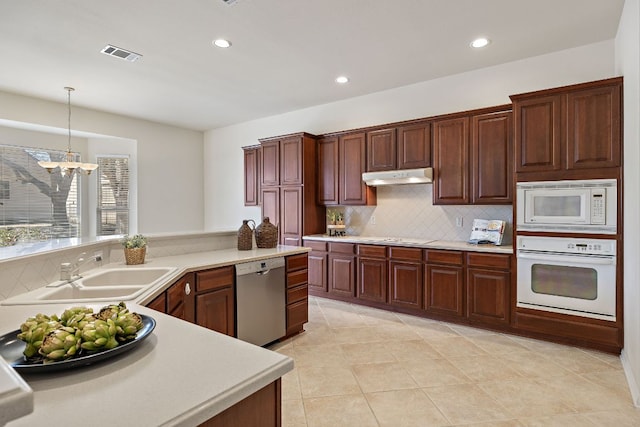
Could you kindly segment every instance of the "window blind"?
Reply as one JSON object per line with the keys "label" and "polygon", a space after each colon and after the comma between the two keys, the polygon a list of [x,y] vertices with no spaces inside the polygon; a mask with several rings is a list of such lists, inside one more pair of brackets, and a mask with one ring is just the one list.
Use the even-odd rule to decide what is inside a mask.
{"label": "window blind", "polygon": [[128,156],[97,156],[99,176],[97,198],[97,235],[128,234],[129,228],[130,205],[129,196],[129,160]]}

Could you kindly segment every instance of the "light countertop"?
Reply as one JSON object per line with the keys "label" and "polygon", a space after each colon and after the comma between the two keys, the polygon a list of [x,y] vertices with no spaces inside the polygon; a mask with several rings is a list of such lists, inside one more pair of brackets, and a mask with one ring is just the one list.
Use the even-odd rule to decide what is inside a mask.
{"label": "light countertop", "polygon": [[418,247],[428,249],[441,249],[482,252],[513,254],[513,245],[502,245],[498,246],[491,244],[473,244],[463,241],[457,241],[435,240],[407,238],[359,236],[339,236],[317,235],[303,236],[303,239],[308,240],[342,242],[366,244],[374,244],[390,246]]}
{"label": "light countertop", "polygon": [[[293,360],[283,355],[172,317],[143,306],[185,272],[307,252],[306,248],[280,246],[273,249],[256,249],[249,251],[223,250],[149,259],[145,266],[170,266],[178,268],[168,281],[127,304],[131,310],[154,318],[157,323],[153,333],[133,349],[98,364],[58,372],[21,375],[32,391],[33,412],[11,422],[9,426],[58,425],[73,426],[111,426],[120,423],[142,426],[193,426],[205,421],[276,380],[293,368]],[[28,317],[39,312],[47,314],[61,314],[70,304],[0,306],[0,335],[13,331]],[[79,303],[74,304],[93,307],[97,312],[105,303]],[[122,264],[110,264],[100,268],[122,267]],[[4,403],[0,393],[0,406]]]}

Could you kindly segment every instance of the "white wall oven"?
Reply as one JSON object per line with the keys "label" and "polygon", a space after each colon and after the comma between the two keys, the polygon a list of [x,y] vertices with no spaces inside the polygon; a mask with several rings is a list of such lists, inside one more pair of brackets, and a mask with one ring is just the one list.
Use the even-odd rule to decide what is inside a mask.
{"label": "white wall oven", "polygon": [[615,234],[617,230],[617,181],[613,179],[596,179],[588,180],[543,181],[539,182],[517,182],[516,226],[518,231],[564,232]]}
{"label": "white wall oven", "polygon": [[517,306],[521,307],[611,321],[616,321],[616,241],[605,239],[581,239],[554,237],[517,236]]}

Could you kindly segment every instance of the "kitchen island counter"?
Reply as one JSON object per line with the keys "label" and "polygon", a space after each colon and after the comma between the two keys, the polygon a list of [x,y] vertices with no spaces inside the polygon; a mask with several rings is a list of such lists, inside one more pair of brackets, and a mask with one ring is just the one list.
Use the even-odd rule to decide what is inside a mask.
{"label": "kitchen island counter", "polygon": [[[117,356],[94,365],[47,373],[23,373],[22,377],[33,391],[33,413],[9,422],[8,426],[31,426],[35,425],[96,426],[128,425],[147,426],[197,426],[276,381],[293,368],[293,360],[288,357],[150,309],[144,306],[179,277],[187,272],[309,252],[308,248],[285,246],[279,246],[272,249],[255,249],[247,251],[228,249],[153,258],[148,259],[142,267],[172,267],[176,269],[165,282],[153,287],[135,300],[125,302],[131,310],[156,319],[156,326],[152,334],[133,349]],[[16,330],[25,319],[38,313],[60,315],[64,310],[73,306],[88,306],[97,311],[107,303],[79,301],[73,303],[0,305],[0,336]],[[122,267],[122,263],[110,263],[99,269]],[[125,266],[134,269],[142,266]],[[40,292],[36,290],[23,295]],[[11,299],[20,299],[21,295]]]}

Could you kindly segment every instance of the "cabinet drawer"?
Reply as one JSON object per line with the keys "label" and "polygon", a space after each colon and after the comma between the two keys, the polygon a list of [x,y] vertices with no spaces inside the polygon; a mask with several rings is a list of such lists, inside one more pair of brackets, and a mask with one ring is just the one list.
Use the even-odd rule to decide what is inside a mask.
{"label": "cabinet drawer", "polygon": [[511,255],[506,255],[486,253],[467,252],[467,262],[468,266],[473,266],[495,268],[500,269],[509,270],[511,265]]}
{"label": "cabinet drawer", "polygon": [[392,259],[405,260],[414,261],[418,261],[418,262],[422,260],[422,249],[417,248],[395,247],[390,247],[389,249],[390,253],[389,257]]}
{"label": "cabinet drawer", "polygon": [[306,269],[308,267],[307,252],[302,254],[296,255],[286,257],[286,271],[288,272],[302,269]]}
{"label": "cabinet drawer", "polygon": [[304,240],[303,242],[303,246],[306,247],[310,248],[315,251],[327,251],[327,242],[321,241],[316,241]]}
{"label": "cabinet drawer", "polygon": [[287,288],[291,288],[302,284],[306,284],[308,280],[308,270],[304,269],[290,273],[287,273]]}
{"label": "cabinet drawer", "polygon": [[425,261],[432,263],[450,264],[463,265],[463,252],[458,251],[436,250],[425,250]]}
{"label": "cabinet drawer", "polygon": [[196,272],[196,292],[207,290],[210,290],[230,286],[232,286],[234,282],[234,267],[231,266]]}
{"label": "cabinet drawer", "polygon": [[355,252],[355,247],[356,245],[352,243],[345,243],[329,242],[329,252],[337,253],[354,254]]}
{"label": "cabinet drawer", "polygon": [[366,245],[358,245],[357,252],[359,256],[369,257],[384,258],[386,257],[386,246]]}
{"label": "cabinet drawer", "polygon": [[292,304],[288,304],[286,308],[286,321],[288,329],[294,325],[299,325],[308,322],[308,302],[307,298]]}
{"label": "cabinet drawer", "polygon": [[287,292],[287,304],[294,303],[306,299],[308,296],[308,288],[307,284],[305,284],[300,286],[288,289]]}
{"label": "cabinet drawer", "polygon": [[190,287],[193,285],[186,280],[183,280],[173,285],[167,290],[166,295],[166,312],[170,314],[179,306],[184,303],[185,295],[185,287],[188,282]]}

